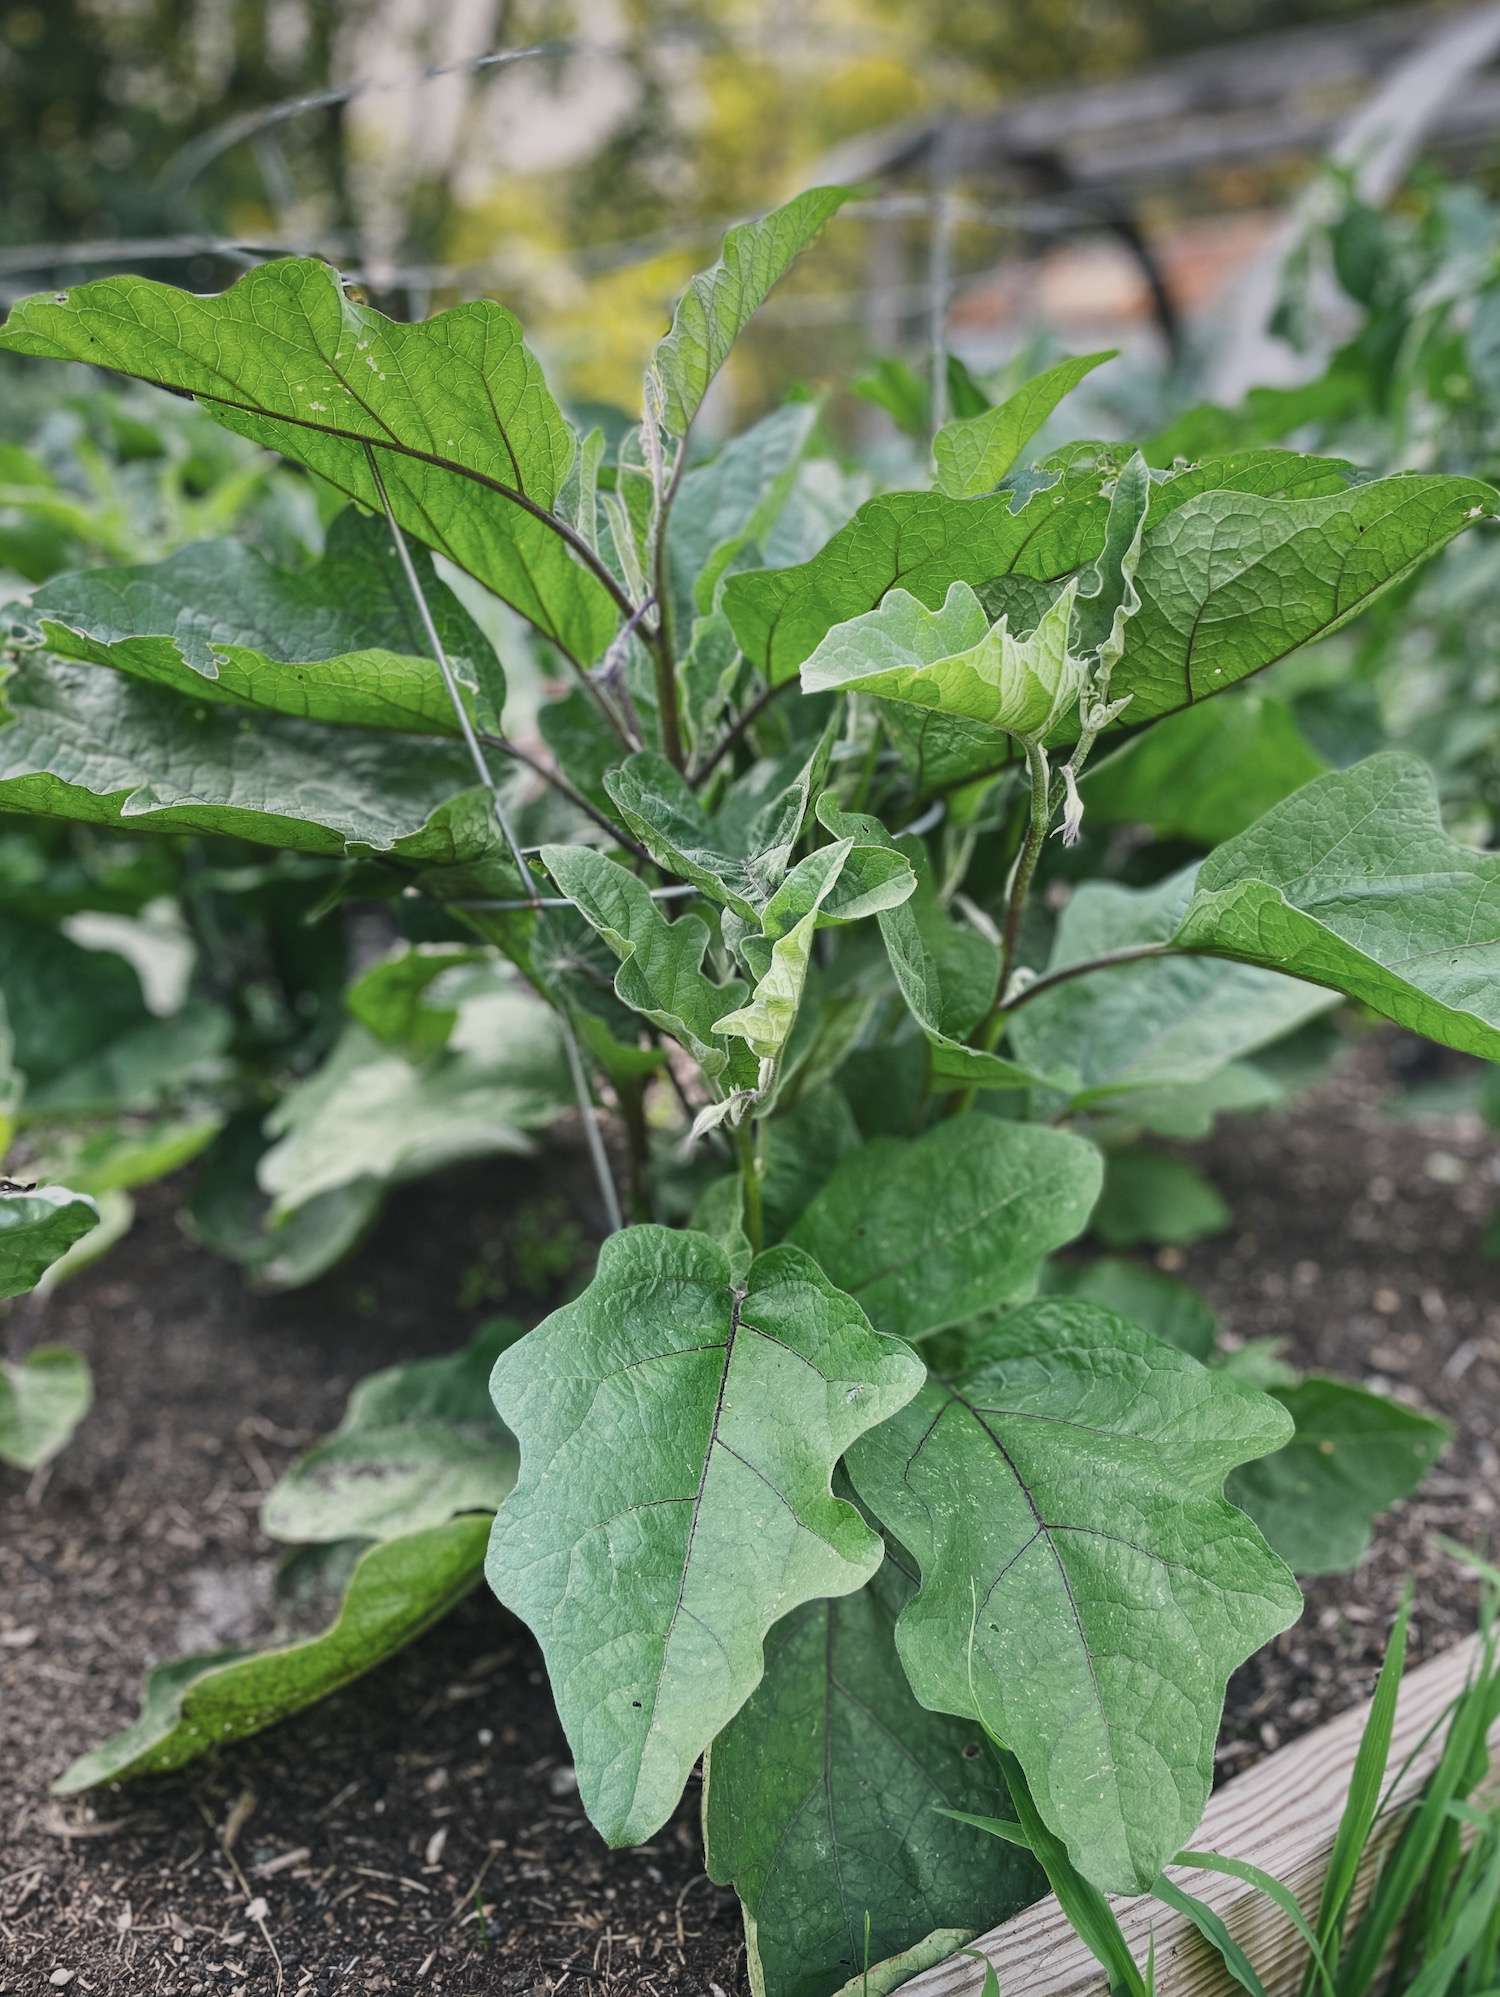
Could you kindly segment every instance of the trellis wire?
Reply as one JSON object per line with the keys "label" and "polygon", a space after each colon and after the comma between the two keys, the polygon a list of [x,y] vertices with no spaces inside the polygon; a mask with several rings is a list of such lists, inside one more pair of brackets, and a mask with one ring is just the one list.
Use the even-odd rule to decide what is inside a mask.
{"label": "trellis wire", "polygon": [[[524,884],[533,878],[506,814],[498,785],[476,735],[397,518],[372,448],[366,445],[366,456],[405,579],[412,595],[481,784],[489,794],[494,817]],[[620,1231],[624,1224],[621,1205],[598,1122],[598,1113],[581,1059],[574,1029],[565,1007],[558,1006],[556,1012],[592,1164],[610,1232]],[[521,903],[522,909],[541,906],[540,896]]]}

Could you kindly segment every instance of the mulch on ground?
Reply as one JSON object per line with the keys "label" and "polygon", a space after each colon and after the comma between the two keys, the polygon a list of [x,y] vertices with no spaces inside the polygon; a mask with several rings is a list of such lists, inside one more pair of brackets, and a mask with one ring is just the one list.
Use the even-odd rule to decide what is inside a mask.
{"label": "mulch on ground", "polygon": [[[236,1271],[181,1239],[170,1188],[155,1194],[127,1242],[51,1302],[42,1323],[8,1326],[79,1345],[95,1368],[98,1402],[72,1445],[47,1473],[0,1485],[0,1985],[5,1997],[67,1989],[75,1997],[332,1997],[334,1993],[740,1997],[744,1959],[735,1904],[702,1876],[694,1791],[649,1848],[609,1853],[586,1823],[535,1646],[483,1592],[385,1668],[309,1713],[175,1777],[62,1806],[45,1787],[76,1753],[133,1718],[146,1664],[184,1651],[254,1640],[266,1630],[276,1555],[255,1521],[260,1496],[294,1454],[337,1419],[352,1382],[382,1364],[453,1348],[495,1308],[533,1319],[555,1301],[571,1225],[566,1204],[533,1170],[495,1167],[414,1188],[389,1210],[372,1244],[315,1289],[281,1299],[247,1295]],[[1283,1336],[1298,1363],[1371,1381],[1455,1422],[1456,1443],[1419,1498],[1387,1518],[1358,1574],[1309,1584],[1307,1617],[1234,1680],[1220,1761],[1224,1774],[1367,1695],[1403,1581],[1417,1577],[1416,1655],[1431,1654],[1473,1626],[1474,1586],[1431,1548],[1434,1531],[1481,1544],[1500,1506],[1500,1267],[1480,1253],[1485,1216],[1499,1197],[1496,1138],[1473,1117],[1393,1118],[1392,1039],[1375,1036],[1338,1075],[1286,1112],[1224,1127],[1195,1152],[1234,1208],[1235,1232],[1166,1258],[1207,1293],[1234,1337]]]}

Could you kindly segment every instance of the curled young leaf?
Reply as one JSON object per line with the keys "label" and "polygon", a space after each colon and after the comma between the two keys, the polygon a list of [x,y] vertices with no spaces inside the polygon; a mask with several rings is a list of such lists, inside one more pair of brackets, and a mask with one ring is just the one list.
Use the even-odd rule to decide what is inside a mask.
{"label": "curled young leaf", "polygon": [[910,704],[981,725],[1020,739],[1039,739],[1050,734],[1076,705],[1085,681],[1085,662],[1070,651],[1068,643],[1078,584],[1068,582],[1031,632],[1014,637],[1004,616],[992,624],[977,594],[964,582],[954,582],[939,610],[931,612],[904,589],[892,590],[876,610],[831,630],[801,669],[804,692],[853,691]]}

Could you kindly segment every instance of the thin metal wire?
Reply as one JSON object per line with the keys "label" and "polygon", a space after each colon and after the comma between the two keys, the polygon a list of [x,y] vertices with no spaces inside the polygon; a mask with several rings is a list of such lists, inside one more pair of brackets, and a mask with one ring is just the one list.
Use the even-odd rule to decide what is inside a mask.
{"label": "thin metal wire", "polygon": [[[505,812],[498,785],[477,738],[400,527],[372,449],[366,445],[366,455],[401,565],[479,778],[490,796],[495,819],[524,883],[533,879]],[[562,1006],[556,1012],[593,1169],[611,1233],[624,1226],[622,1209],[598,1121],[598,1114],[569,1016]],[[542,898],[535,895],[518,905],[523,909],[543,906]]]}
{"label": "thin metal wire", "polygon": [[[543,897],[531,899],[490,900],[480,899],[459,899],[448,903],[450,907],[487,912],[518,912],[530,909],[562,909],[576,906],[569,897]],[[698,895],[701,891],[693,884],[676,884],[648,891],[650,898],[656,900],[668,900]],[[530,852],[542,849],[524,849]]]}

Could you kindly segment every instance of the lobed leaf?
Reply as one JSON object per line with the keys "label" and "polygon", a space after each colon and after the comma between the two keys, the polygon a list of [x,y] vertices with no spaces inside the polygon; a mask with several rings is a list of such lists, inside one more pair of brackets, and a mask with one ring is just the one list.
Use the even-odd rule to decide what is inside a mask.
{"label": "lobed leaf", "polygon": [[832,1467],[851,1441],[901,1407],[919,1387],[923,1368],[905,1346],[876,1332],[805,1254],[784,1246],[759,1256],[737,1285],[726,1253],[708,1236],[644,1225],[609,1238],[589,1289],[501,1357],[492,1382],[496,1406],[521,1445],[521,1479],[497,1515],[488,1566],[491,1587],[540,1639],[589,1816],[612,1844],[648,1838],[671,1814],[698,1755],[738,1710],[763,1674],[762,1643],[771,1625],[808,1599],[858,1589],[878,1566],[882,1548],[853,1507],[831,1495]]}
{"label": "lobed leaf", "polygon": [[[977,1115],[942,1122],[913,1142],[877,1138],[843,1159],[792,1230],[789,1239],[807,1252],[882,1330],[914,1340],[1015,1298],[1033,1277],[1041,1259],[1082,1232],[1099,1191],[1102,1165],[1094,1146],[1069,1133]],[[913,1189],[919,1189],[924,1224],[913,1225]]]}
{"label": "lobed leaf", "polygon": [[297,461],[374,513],[383,512],[381,481],[402,529],[492,589],[568,653],[585,662],[599,658],[618,624],[616,604],[594,573],[579,564],[549,518],[577,447],[512,314],[489,299],[465,303],[419,324],[396,323],[348,295],[332,268],[313,258],[289,258],[260,264],[220,295],[200,296],[129,274],[21,301],[0,329],[0,349],[90,363],[192,395],[224,427]]}
{"label": "lobed leaf", "polygon": [[[1495,490],[1473,479],[1407,474],[1355,484],[1345,464],[1264,450],[1185,468],[1152,484],[1133,583],[1140,605],[1118,633],[1124,647],[1110,683],[1111,700],[1129,697],[1126,725],[1163,715],[1219,693],[1295,649],[1337,629],[1466,528],[1500,509]],[[774,685],[792,676],[835,626],[865,615],[897,584],[934,610],[956,581],[976,589],[992,618],[1005,611],[1016,629],[1031,625],[1061,584],[1105,556],[1110,507],[1105,470],[1067,469],[1016,505],[1011,494],[962,501],[943,494],[888,494],[869,502],[809,560],[793,568],[748,571],[729,578],[722,601],[742,649]],[[1126,607],[1112,588],[1100,596],[1100,609]]]}
{"label": "lobed leaf", "polygon": [[339,1690],[418,1637],[468,1593],[481,1577],[488,1518],[467,1517],[373,1546],[358,1560],[334,1624],[316,1637],[257,1653],[220,1652],[159,1665],[147,1677],[141,1714],[134,1724],[74,1761],[52,1785],[54,1795],[69,1796],[109,1783],[169,1772],[224,1744],[257,1732]]}
{"label": "lobed leaf", "polygon": [[1025,1304],[991,1328],[957,1380],[933,1379],[900,1414],[854,1446],[848,1467],[860,1497],[921,1564],[921,1589],[897,1622],[898,1650],[918,1698],[929,1708],[979,1720],[1017,1755],[1036,1806],[1087,1878],[1108,1891],[1142,1891],[1195,1828],[1210,1787],[1214,1743],[1228,1673],[1295,1618],[1302,1603],[1292,1578],[1246,1518],[1219,1495],[1227,1471],[1284,1443],[1291,1430],[1285,1410],[1095,1306],[1066,1299]]}

